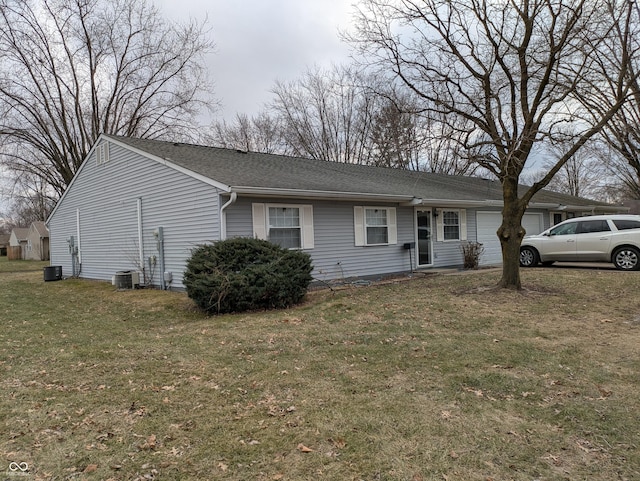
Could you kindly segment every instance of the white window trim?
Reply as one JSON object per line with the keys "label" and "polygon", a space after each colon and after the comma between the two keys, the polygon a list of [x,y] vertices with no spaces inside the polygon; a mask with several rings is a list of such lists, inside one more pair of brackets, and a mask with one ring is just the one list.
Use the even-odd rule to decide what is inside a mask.
{"label": "white window trim", "polygon": [[268,216],[270,207],[288,208],[295,208],[299,209],[300,218],[301,240],[301,247],[298,249],[314,249],[313,205],[297,204],[282,204],[252,203],[253,236],[259,239],[268,240],[269,226],[269,220]]}
{"label": "white window trim", "polygon": [[[437,210],[436,224],[437,230],[437,237],[436,241],[448,243],[451,242],[458,242],[467,240],[467,224],[466,209],[444,208]],[[444,221],[443,223],[444,212],[455,212],[458,214],[459,226],[459,239],[444,239]]]}
{"label": "white window trim", "polygon": [[[380,246],[397,244],[397,218],[396,209],[392,207],[366,206],[354,206],[354,223],[355,245],[358,246]],[[365,220],[366,219],[365,212],[367,209],[380,210],[385,210],[387,213],[387,243],[381,243],[371,244],[367,243],[367,228]]]}

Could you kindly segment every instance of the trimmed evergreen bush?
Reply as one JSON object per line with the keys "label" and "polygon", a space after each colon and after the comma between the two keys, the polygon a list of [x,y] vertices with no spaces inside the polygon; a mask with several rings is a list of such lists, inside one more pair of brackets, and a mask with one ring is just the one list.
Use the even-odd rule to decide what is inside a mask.
{"label": "trimmed evergreen bush", "polygon": [[234,238],[210,244],[202,245],[194,249],[187,265],[183,281],[189,297],[202,309],[211,314],[235,312],[258,309],[283,308],[297,303],[303,298],[312,279],[311,274],[312,268],[310,255],[304,252],[286,249],[266,241],[252,238]]}

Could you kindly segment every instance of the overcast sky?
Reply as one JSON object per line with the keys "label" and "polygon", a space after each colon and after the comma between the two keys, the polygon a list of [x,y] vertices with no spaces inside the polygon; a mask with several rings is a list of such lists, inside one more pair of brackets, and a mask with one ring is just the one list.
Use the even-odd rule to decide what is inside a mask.
{"label": "overcast sky", "polygon": [[222,104],[219,114],[220,118],[231,119],[238,113],[253,115],[260,111],[264,103],[272,100],[269,91],[277,80],[287,81],[300,77],[307,67],[318,65],[324,67],[348,60],[349,48],[339,37],[339,32],[348,29],[355,0],[153,0],[169,18],[186,19],[190,17],[201,19],[207,16],[217,50],[207,61],[214,83],[216,96]]}

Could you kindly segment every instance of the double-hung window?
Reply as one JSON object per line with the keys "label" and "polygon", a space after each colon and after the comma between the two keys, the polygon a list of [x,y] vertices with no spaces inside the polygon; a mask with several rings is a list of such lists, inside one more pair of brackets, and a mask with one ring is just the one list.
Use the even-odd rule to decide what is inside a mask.
{"label": "double-hung window", "polygon": [[438,212],[437,223],[437,240],[446,242],[449,241],[453,241],[466,240],[466,211],[463,209],[442,209]]}
{"label": "double-hung window", "polygon": [[443,221],[443,240],[460,240],[460,216],[459,211],[455,211],[442,211]]}
{"label": "double-hung window", "polygon": [[313,210],[311,205],[295,205],[273,204],[253,203],[252,207],[253,229],[255,237],[265,240],[289,249],[309,249],[314,247]]}
{"label": "double-hung window", "polygon": [[396,209],[389,207],[374,207],[356,206],[354,209],[355,245],[360,246],[387,245],[397,243]]}
{"label": "double-hung window", "polygon": [[383,244],[387,244],[389,237],[388,232],[389,226],[388,228],[387,209],[373,209],[365,208],[365,215],[366,237],[366,243],[370,245]]}
{"label": "double-hung window", "polygon": [[302,247],[302,231],[300,209],[299,207],[294,207],[280,206],[276,207],[270,206],[268,209],[268,233],[267,237],[270,242],[277,244],[285,248],[290,248],[297,249]]}

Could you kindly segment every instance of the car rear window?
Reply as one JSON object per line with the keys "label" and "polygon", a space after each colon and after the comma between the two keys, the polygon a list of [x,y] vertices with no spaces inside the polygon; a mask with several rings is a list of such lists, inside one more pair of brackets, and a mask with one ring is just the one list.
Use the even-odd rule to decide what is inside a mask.
{"label": "car rear window", "polygon": [[640,221],[635,220],[623,219],[615,219],[617,220],[613,220],[613,221],[615,225],[618,230],[622,230],[635,229],[640,228]]}

